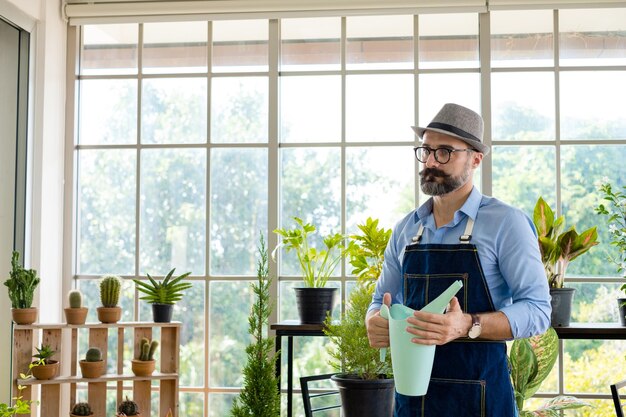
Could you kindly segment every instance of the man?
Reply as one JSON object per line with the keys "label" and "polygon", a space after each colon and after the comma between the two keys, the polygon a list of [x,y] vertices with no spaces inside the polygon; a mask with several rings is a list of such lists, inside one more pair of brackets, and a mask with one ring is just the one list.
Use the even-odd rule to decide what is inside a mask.
{"label": "man", "polygon": [[[416,210],[410,213],[395,226],[385,253],[385,262],[365,321],[371,346],[381,348],[389,345],[388,322],[379,315],[380,304],[402,303],[416,310],[414,316],[407,319],[407,331],[414,335],[413,343],[437,346],[431,379],[426,396],[406,396],[396,393],[395,417],[514,417],[517,412],[507,364],[505,339],[523,338],[542,333],[549,327],[551,310],[549,290],[532,222],[523,212],[496,199],[482,195],[473,185],[473,173],[490,149],[482,141],[484,127],[482,117],[468,108],[449,103],[444,106],[427,127],[412,127],[423,143],[415,149],[416,158],[421,162],[420,180],[422,192],[433,196]],[[445,315],[417,312],[457,279],[462,279],[463,287],[449,305]]]}

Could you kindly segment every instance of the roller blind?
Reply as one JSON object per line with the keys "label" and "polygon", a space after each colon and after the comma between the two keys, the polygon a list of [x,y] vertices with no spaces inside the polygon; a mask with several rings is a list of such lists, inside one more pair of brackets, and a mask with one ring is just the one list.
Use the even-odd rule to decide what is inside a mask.
{"label": "roller blind", "polygon": [[602,0],[598,1],[580,0],[488,0],[488,6],[489,10],[504,10],[527,9],[553,9],[576,8],[589,8],[612,7],[621,7],[626,6],[626,0]]}
{"label": "roller blind", "polygon": [[191,20],[204,19],[209,20],[252,17],[288,17],[300,15],[315,16],[331,15],[412,13],[479,12],[487,10],[487,0],[316,0],[203,0],[181,1],[141,0],[124,1],[116,0],[64,0],[63,10],[70,23],[75,25],[87,23],[163,21],[170,20]]}

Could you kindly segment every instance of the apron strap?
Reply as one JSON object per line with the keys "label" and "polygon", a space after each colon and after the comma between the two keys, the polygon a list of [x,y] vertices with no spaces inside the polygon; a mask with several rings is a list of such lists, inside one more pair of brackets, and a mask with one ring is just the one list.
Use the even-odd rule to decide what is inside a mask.
{"label": "apron strap", "polygon": [[473,232],[474,220],[470,217],[468,215],[468,219],[465,230],[463,235],[461,235],[459,239],[460,243],[465,244],[469,244],[472,236],[471,237],[472,230]]}

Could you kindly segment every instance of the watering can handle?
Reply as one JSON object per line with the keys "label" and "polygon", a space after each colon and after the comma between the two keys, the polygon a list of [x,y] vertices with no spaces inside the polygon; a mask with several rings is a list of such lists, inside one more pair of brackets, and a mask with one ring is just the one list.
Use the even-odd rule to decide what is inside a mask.
{"label": "watering can handle", "polygon": [[[389,320],[390,315],[389,308],[386,304],[382,304],[381,308],[380,309],[380,316],[384,318],[385,319]],[[381,348],[379,352],[379,358],[380,362],[384,362],[386,357],[387,348]]]}

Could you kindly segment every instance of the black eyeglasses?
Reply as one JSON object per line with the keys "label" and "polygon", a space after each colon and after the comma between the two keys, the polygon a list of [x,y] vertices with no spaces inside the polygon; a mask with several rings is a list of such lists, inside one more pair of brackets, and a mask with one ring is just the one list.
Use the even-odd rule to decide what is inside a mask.
{"label": "black eyeglasses", "polygon": [[427,147],[415,147],[414,150],[416,159],[422,163],[426,163],[432,152],[436,161],[441,164],[445,164],[449,162],[453,152],[459,152],[476,151],[472,148],[459,149],[449,148],[438,148],[434,149]]}

